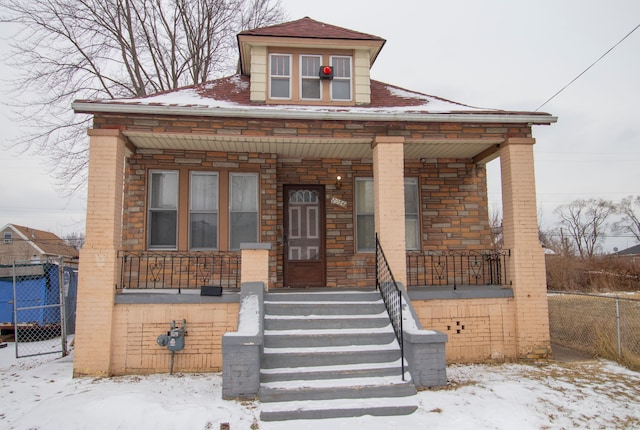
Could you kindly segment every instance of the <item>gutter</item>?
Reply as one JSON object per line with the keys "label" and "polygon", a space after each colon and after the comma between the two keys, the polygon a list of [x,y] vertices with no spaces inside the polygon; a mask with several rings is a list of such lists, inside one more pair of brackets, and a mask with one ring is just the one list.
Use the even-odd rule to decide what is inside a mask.
{"label": "gutter", "polygon": [[77,113],[85,113],[89,114],[98,113],[186,116],[242,118],[307,120],[331,120],[433,122],[493,123],[510,123],[549,124],[557,122],[557,117],[542,113],[538,114],[529,112],[521,113],[421,113],[361,112],[311,111],[269,108],[264,110],[257,107],[235,108],[182,106],[146,105],[134,105],[110,103],[96,103],[79,101],[72,103],[72,109]]}

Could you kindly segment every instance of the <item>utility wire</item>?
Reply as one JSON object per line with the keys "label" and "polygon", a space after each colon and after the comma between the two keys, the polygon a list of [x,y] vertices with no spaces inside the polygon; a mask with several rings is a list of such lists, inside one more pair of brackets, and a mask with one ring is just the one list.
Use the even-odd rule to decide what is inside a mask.
{"label": "utility wire", "polygon": [[640,27],[640,23],[636,27],[627,34],[589,66],[582,72],[577,76],[558,91],[552,96],[537,108],[533,111],[536,112],[548,103],[562,92],[577,80],[596,64],[604,58],[608,54],[619,45],[634,32]]}

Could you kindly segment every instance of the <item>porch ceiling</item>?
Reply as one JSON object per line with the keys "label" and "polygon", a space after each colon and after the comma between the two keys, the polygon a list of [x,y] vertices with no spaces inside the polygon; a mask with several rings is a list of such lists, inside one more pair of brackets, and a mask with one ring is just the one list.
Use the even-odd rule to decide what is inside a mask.
{"label": "porch ceiling", "polygon": [[[281,157],[359,159],[372,157],[372,138],[351,138],[293,137],[229,135],[202,135],[170,133],[156,133],[125,131],[124,134],[136,148],[151,149],[172,149],[229,152],[251,152],[274,153]],[[404,147],[405,159],[436,158],[473,158],[494,148],[505,140],[498,138],[486,139],[449,139],[436,138],[432,139],[406,139]]]}

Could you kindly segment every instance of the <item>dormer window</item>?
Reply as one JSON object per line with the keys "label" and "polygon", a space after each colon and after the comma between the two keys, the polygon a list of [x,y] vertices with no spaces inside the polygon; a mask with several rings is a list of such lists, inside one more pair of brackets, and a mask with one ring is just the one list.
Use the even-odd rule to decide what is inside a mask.
{"label": "dormer window", "polygon": [[312,100],[321,100],[322,94],[322,83],[319,76],[319,72],[321,64],[322,57],[318,55],[300,55],[301,95],[301,99]]}
{"label": "dormer window", "polygon": [[291,55],[285,54],[270,54],[270,98],[275,99],[291,99]]}
{"label": "dormer window", "polygon": [[351,85],[352,87],[351,78],[351,57],[345,56],[331,56],[331,63],[334,75],[331,86],[331,99],[334,100],[347,101],[351,100]]}

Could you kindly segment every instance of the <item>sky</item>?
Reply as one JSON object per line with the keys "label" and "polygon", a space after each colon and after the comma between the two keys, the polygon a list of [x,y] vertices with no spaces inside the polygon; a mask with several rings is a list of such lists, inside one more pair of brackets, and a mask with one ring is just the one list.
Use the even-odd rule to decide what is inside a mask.
{"label": "sky", "polygon": [[365,428],[369,430],[419,429],[476,430],[521,430],[587,428],[636,428],[640,423],[640,374],[608,361],[599,360],[541,365],[504,364],[500,365],[453,365],[446,368],[449,384],[445,389],[419,391],[416,399],[419,409],[411,415],[394,417],[371,417],[273,422],[257,422],[262,405],[256,401],[239,402],[221,400],[221,374],[166,374],[104,378],[72,378],[72,354],[60,359],[53,355],[15,359],[14,344],[0,350],[0,396],[3,400],[0,410],[0,426],[8,430],[25,430],[32,429],[65,430],[137,429],[141,430],[218,429],[226,422],[232,430],[255,428],[263,430],[312,430]]}
{"label": "sky", "polygon": [[[475,106],[532,112],[588,67],[640,23],[640,2],[633,0],[539,0],[532,2],[501,0],[465,0],[451,1],[413,0],[349,0],[281,0],[290,20],[308,16],[317,20],[383,37],[387,41],[372,69],[372,79]],[[537,193],[540,221],[543,229],[553,228],[558,221],[553,209],[577,199],[602,198],[616,202],[627,196],[640,194],[640,110],[637,98],[640,94],[640,28],[560,94],[539,110],[558,116],[557,124],[534,127]],[[61,234],[84,230],[84,195],[66,199],[57,194],[51,178],[44,171],[41,158],[31,153],[20,154],[15,150],[3,150],[0,160],[0,224],[19,223]],[[499,166],[493,162],[488,165],[490,208],[500,208]],[[7,109],[3,105],[0,109],[0,145],[21,131],[7,117]],[[627,237],[612,237],[603,245],[606,252],[635,245],[635,239]],[[1,78],[9,80],[13,71],[3,67]],[[0,85],[0,93],[7,94],[4,80]],[[0,52],[7,52],[5,40],[0,47]]]}

